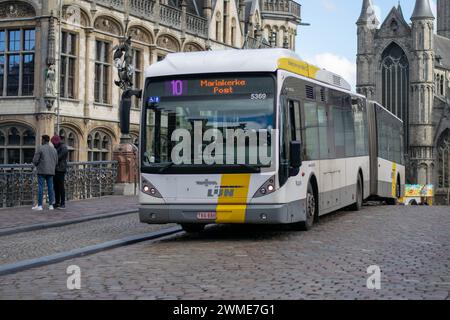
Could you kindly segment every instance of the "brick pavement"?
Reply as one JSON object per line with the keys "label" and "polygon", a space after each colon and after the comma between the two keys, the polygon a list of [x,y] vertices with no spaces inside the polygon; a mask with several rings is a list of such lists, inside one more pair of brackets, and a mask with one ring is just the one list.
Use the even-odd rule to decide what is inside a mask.
{"label": "brick pavement", "polygon": [[[361,212],[342,212],[326,217],[310,232],[295,232],[287,228],[279,227],[220,226],[214,227],[199,235],[184,235],[154,243],[148,242],[104,252],[10,275],[0,277],[0,299],[18,298],[61,299],[239,299],[448,299],[450,290],[450,211],[448,207],[382,207],[365,207]],[[76,264],[81,267],[81,290],[69,291],[66,286],[66,267]],[[367,268],[373,264],[381,267],[381,290],[375,291],[366,288]]]}
{"label": "brick pavement", "polygon": [[42,223],[57,222],[72,219],[85,217],[104,214],[107,214],[130,210],[138,208],[138,201],[137,197],[131,196],[107,196],[105,197],[92,199],[72,201],[66,203],[67,210],[59,210],[51,211],[47,210],[41,211],[32,211],[30,207],[21,207],[0,209],[0,229],[22,226]]}

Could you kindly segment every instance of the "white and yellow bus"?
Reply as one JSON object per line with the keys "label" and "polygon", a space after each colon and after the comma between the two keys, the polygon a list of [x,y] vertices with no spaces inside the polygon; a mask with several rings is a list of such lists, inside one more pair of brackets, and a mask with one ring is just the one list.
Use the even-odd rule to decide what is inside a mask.
{"label": "white and yellow bus", "polygon": [[[180,223],[186,231],[200,231],[208,224],[290,224],[304,230],[310,229],[321,216],[348,206],[358,211],[368,197],[381,197],[393,202],[400,197],[404,178],[402,150],[402,122],[378,104],[350,91],[350,85],[337,75],[305,63],[294,52],[284,49],[234,50],[168,54],[166,59],[147,68],[142,110],[140,152],[141,165],[140,222],[153,224]],[[218,142],[218,136],[229,138],[226,143]],[[188,152],[179,146],[193,146],[193,150]],[[186,161],[174,159],[174,153]],[[261,135],[251,135],[257,132],[267,134]],[[235,135],[227,135],[230,129]]]}

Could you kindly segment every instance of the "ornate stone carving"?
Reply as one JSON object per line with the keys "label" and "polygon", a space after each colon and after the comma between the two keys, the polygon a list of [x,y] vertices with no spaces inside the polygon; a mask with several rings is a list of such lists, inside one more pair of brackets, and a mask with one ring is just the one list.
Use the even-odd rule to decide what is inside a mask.
{"label": "ornate stone carving", "polygon": [[141,28],[137,27],[131,27],[128,34],[133,38],[133,40],[139,41],[141,42],[150,44],[153,43],[153,40],[150,34],[146,31]]}
{"label": "ornate stone carving", "polygon": [[184,50],[186,52],[194,52],[203,51],[203,50],[198,44],[190,42],[185,45]]}
{"label": "ornate stone carving", "polygon": [[89,25],[89,20],[85,12],[82,11],[79,6],[73,5],[69,5],[71,6],[65,6],[63,9],[63,17],[66,22],[72,25],[88,27]]}
{"label": "ornate stone carving", "polygon": [[8,2],[0,3],[0,19],[15,18],[33,17],[37,15],[36,14],[34,8],[30,5],[24,2],[16,1],[6,1]]}
{"label": "ornate stone carving", "polygon": [[119,24],[115,21],[107,17],[100,17],[98,18],[97,18],[94,24],[94,28],[108,33],[120,36],[121,34],[121,28]]}
{"label": "ornate stone carving", "polygon": [[179,46],[176,41],[176,40],[171,37],[172,36],[165,35],[163,35],[159,37],[157,41],[157,46],[171,51],[179,51]]}
{"label": "ornate stone carving", "polygon": [[55,83],[56,79],[55,70],[55,65],[52,64],[47,68],[46,73],[46,96],[53,97],[55,96]]}

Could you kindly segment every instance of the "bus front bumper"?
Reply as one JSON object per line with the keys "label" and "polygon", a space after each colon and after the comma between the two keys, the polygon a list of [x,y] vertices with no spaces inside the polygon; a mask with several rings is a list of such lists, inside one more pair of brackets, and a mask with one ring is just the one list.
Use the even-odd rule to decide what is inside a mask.
{"label": "bus front bumper", "polygon": [[[300,200],[295,202],[287,204],[266,204],[262,205],[249,204],[245,206],[245,210],[239,215],[237,219],[227,219],[223,220],[219,219],[205,220],[197,218],[200,213],[215,213],[217,209],[217,205],[192,204],[188,205],[178,205],[174,204],[160,205],[142,205],[139,209],[140,222],[151,224],[184,223],[213,224],[218,223],[264,224],[287,224],[305,221],[306,217],[305,200]],[[221,210],[227,211],[225,205]]]}

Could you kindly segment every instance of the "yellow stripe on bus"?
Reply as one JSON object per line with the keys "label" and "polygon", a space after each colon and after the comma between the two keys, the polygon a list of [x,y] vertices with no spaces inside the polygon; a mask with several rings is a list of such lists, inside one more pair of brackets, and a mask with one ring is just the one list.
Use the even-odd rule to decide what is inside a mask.
{"label": "yellow stripe on bus", "polygon": [[233,187],[234,192],[232,197],[225,192],[219,197],[216,209],[217,214],[216,223],[245,223],[245,217],[247,205],[246,206],[251,174],[224,174],[221,179],[221,188]]}
{"label": "yellow stripe on bus", "polygon": [[278,60],[278,68],[281,69],[292,72],[296,74],[304,76],[315,79],[320,68],[317,67],[296,59],[290,58],[282,58]]}
{"label": "yellow stripe on bus", "polygon": [[392,180],[392,195],[395,199],[397,195],[397,177],[396,175],[397,167],[396,163],[393,163],[392,166],[392,170],[391,174]]}

